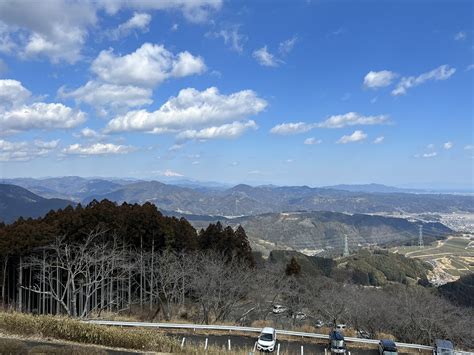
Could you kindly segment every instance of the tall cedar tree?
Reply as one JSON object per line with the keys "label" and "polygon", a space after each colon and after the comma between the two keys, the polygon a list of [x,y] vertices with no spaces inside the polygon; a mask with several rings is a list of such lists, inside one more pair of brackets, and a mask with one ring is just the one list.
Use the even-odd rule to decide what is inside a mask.
{"label": "tall cedar tree", "polygon": [[286,275],[289,276],[299,276],[301,273],[301,267],[297,261],[295,257],[292,257],[290,261],[287,265],[285,271]]}

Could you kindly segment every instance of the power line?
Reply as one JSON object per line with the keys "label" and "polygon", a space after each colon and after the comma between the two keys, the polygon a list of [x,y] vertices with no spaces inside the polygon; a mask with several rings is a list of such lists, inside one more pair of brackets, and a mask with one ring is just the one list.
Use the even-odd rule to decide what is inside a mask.
{"label": "power line", "polygon": [[423,246],[423,225],[421,225],[423,224],[419,225],[419,247],[422,248],[423,248],[424,244]]}
{"label": "power line", "polygon": [[343,257],[345,257],[349,256],[349,254],[348,239],[346,233],[344,236],[344,248]]}

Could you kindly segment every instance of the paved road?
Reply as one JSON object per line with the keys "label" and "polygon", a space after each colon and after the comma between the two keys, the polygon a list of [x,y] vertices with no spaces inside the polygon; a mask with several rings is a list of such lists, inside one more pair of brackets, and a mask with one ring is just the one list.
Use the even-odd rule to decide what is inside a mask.
{"label": "paved road", "polygon": [[[181,342],[183,337],[185,337],[185,346],[188,344],[198,345],[204,349],[205,339],[208,338],[208,343],[210,346],[227,347],[229,338],[231,342],[231,349],[242,349],[250,351],[253,351],[256,339],[256,337],[243,336],[239,335],[201,335],[181,333],[164,333],[176,338]],[[291,355],[301,355],[301,346],[303,346],[304,354],[324,354],[324,344],[312,344],[305,341],[291,341],[283,340],[278,342],[280,343],[280,354]],[[376,355],[379,353],[375,350],[352,348],[354,349],[348,348],[352,355]]]}

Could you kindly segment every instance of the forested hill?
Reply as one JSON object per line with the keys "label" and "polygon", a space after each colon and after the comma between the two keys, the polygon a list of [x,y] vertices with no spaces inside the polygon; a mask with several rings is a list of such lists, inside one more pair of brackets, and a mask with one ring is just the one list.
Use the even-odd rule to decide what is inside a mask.
{"label": "forested hill", "polygon": [[142,248],[149,251],[153,247],[155,251],[168,250],[179,252],[187,252],[213,250],[229,255],[235,255],[252,263],[253,259],[250,246],[243,228],[232,229],[231,227],[224,228],[220,223],[210,225],[198,233],[185,218],[166,217],[162,215],[153,204],[149,203],[142,205],[125,203],[119,206],[106,200],[100,202],[94,201],[85,207],[79,205],[74,208],[69,206],[62,210],[51,211],[42,218],[34,219],[20,219],[10,225],[0,224],[0,256],[11,255],[25,255],[37,247],[49,244],[55,237],[63,236],[72,242],[84,240],[91,231],[101,231],[111,238],[115,236],[125,245],[132,248]]}
{"label": "forested hill", "polygon": [[8,223],[12,222],[18,218],[21,217],[27,218],[32,217],[34,218],[43,216],[51,210],[54,210],[64,208],[69,205],[75,205],[75,203],[67,200],[55,198],[47,199],[33,193],[19,186],[7,184],[0,184],[0,221]]}

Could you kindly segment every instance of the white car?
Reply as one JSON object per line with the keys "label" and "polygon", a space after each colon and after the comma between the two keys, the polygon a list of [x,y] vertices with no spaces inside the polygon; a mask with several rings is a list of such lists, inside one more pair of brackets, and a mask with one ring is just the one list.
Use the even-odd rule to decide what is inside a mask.
{"label": "white car", "polygon": [[285,312],[289,309],[287,307],[280,305],[274,305],[272,311],[275,314],[280,314]]}
{"label": "white car", "polygon": [[336,330],[339,331],[343,331],[347,328],[346,324],[337,324],[336,326]]}
{"label": "white car", "polygon": [[276,332],[274,328],[266,327],[264,328],[263,328],[259,337],[258,338],[257,342],[256,349],[260,351],[264,351],[273,352],[275,349],[277,337],[276,336]]}

